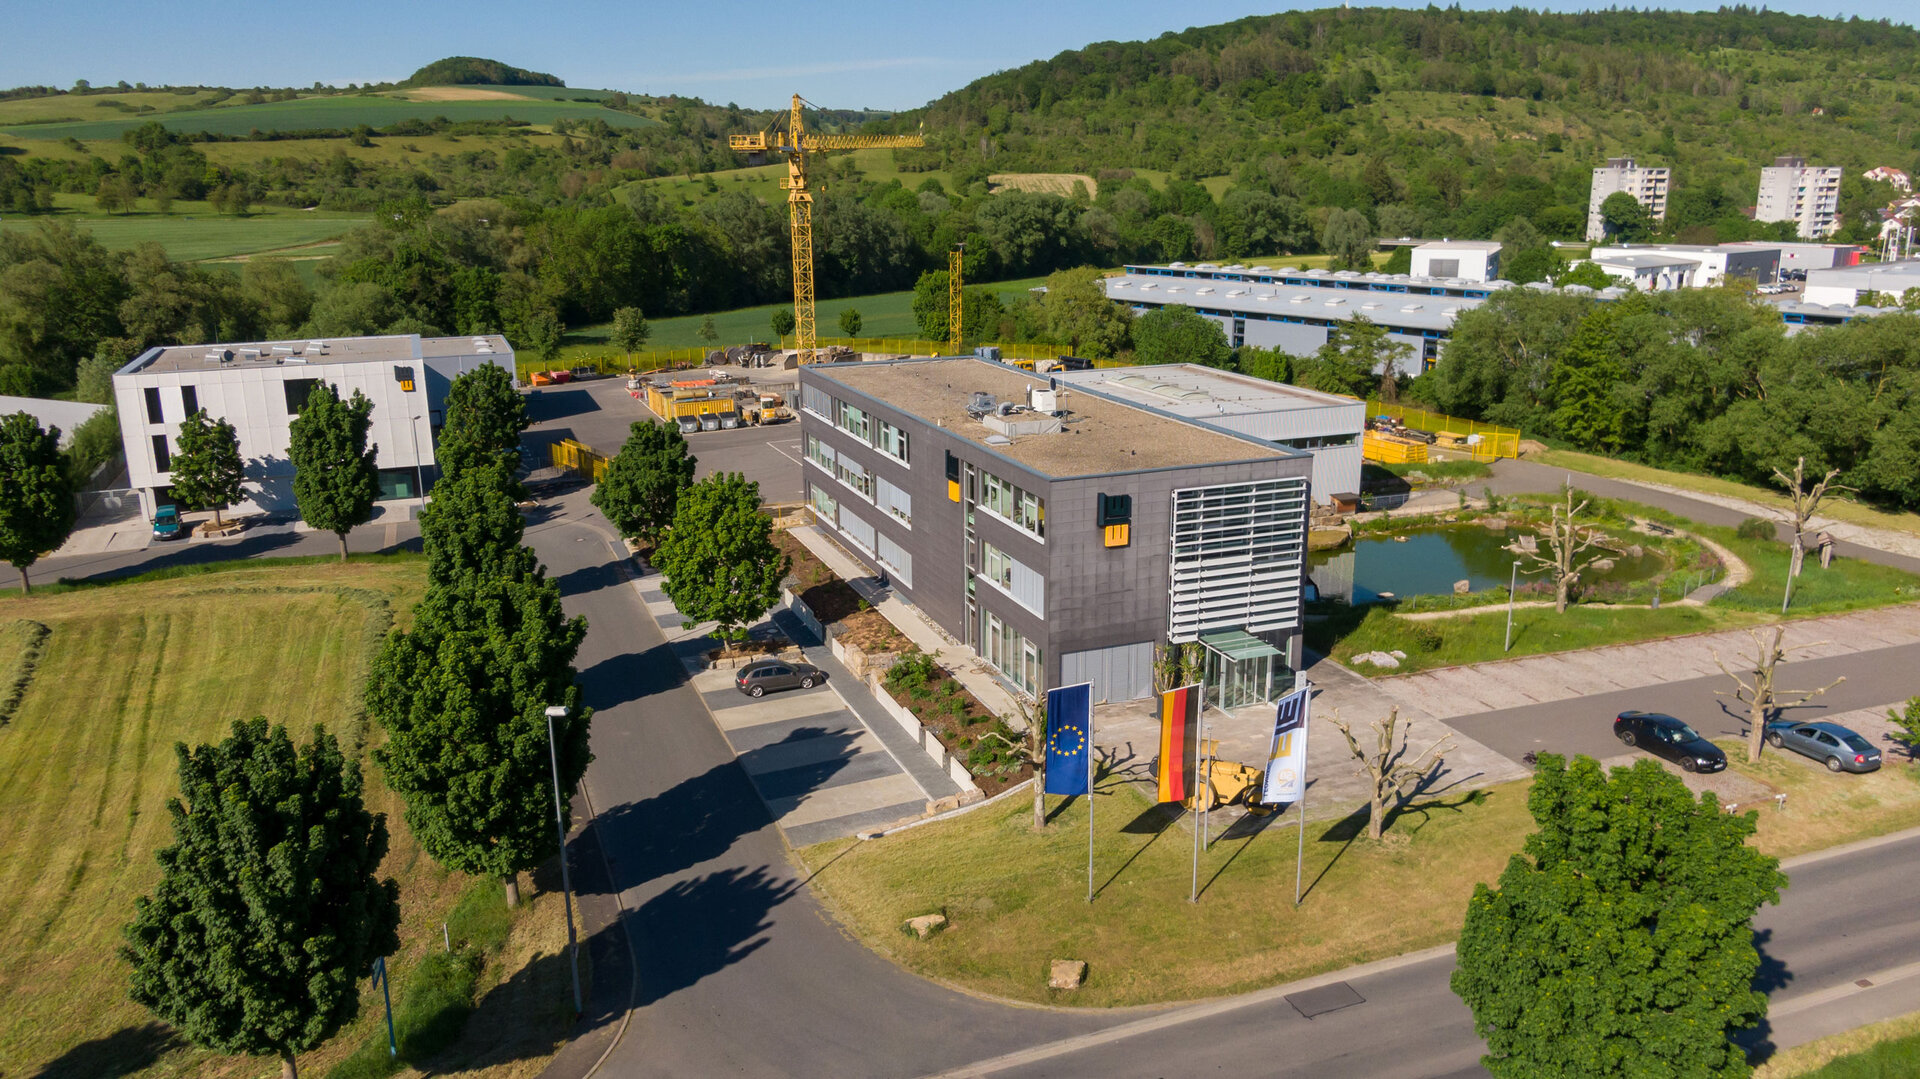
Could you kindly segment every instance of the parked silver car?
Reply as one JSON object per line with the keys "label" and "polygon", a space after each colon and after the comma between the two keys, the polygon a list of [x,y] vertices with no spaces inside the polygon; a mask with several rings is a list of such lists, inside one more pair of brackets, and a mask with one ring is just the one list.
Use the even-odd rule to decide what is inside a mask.
{"label": "parked silver car", "polygon": [[756,698],[771,690],[795,688],[808,689],[824,682],[826,677],[824,672],[808,663],[781,659],[764,659],[752,663],[740,669],[736,677],[736,688],[741,692]]}
{"label": "parked silver car", "polygon": [[1821,721],[1809,722],[1776,721],[1766,724],[1766,741],[1776,748],[1786,748],[1823,762],[1829,771],[1863,773],[1878,770],[1881,765],[1881,752],[1861,735],[1839,724]]}

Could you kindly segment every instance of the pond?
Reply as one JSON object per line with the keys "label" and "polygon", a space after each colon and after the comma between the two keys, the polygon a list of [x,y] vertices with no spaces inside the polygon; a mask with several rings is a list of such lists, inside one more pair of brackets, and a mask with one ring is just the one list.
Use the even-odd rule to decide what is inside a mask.
{"label": "pond", "polygon": [[[1504,548],[1522,533],[1520,529],[1496,530],[1470,524],[1417,528],[1394,534],[1361,535],[1347,548],[1309,553],[1309,575],[1323,597],[1363,605],[1391,597],[1452,593],[1454,583],[1465,578],[1474,592],[1507,585],[1515,555]],[[1582,583],[1641,581],[1653,577],[1665,568],[1665,559],[1650,550],[1640,557],[1606,553],[1616,561],[1611,571],[1582,573]],[[1521,584],[1542,578],[1537,572],[1530,578],[1522,565]]]}

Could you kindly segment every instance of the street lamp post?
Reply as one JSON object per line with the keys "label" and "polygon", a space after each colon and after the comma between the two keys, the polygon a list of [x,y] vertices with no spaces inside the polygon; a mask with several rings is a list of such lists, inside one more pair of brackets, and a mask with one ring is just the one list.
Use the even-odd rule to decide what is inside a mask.
{"label": "street lamp post", "polygon": [[554,730],[554,720],[566,718],[568,710],[565,706],[556,705],[545,708],[549,738],[554,797],[556,827],[560,845],[559,852],[571,960],[572,988],[576,1019],[584,1013],[578,962],[578,945],[571,904],[570,874],[567,855],[565,825],[563,819],[557,761],[557,743]]}
{"label": "street lamp post", "polygon": [[409,428],[415,461],[416,481],[415,498],[424,498],[423,472],[418,443],[418,424],[423,416],[412,416],[409,422]]}
{"label": "street lamp post", "polygon": [[1510,651],[1515,597],[1515,592],[1517,588],[1517,572],[1521,562],[1515,559],[1512,563],[1512,570],[1510,576],[1509,601],[1506,626],[1505,641],[1502,653]]}

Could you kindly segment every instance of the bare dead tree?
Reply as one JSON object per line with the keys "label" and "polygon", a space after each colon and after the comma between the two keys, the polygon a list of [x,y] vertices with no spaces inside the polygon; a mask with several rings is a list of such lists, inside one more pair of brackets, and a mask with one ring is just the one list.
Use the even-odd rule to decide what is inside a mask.
{"label": "bare dead tree", "polygon": [[1554,505],[1545,533],[1546,553],[1540,550],[1540,541],[1531,536],[1522,536],[1507,547],[1510,552],[1532,560],[1534,565],[1521,571],[1529,575],[1545,571],[1556,585],[1556,611],[1563,614],[1569,603],[1571,588],[1590,559],[1579,559],[1579,555],[1598,544],[1605,537],[1596,529],[1575,524],[1575,520],[1590,502],[1584,499],[1576,506],[1573,501],[1573,490],[1570,484],[1564,486],[1565,506]]}
{"label": "bare dead tree", "polygon": [[1790,514],[1793,531],[1790,579],[1797,579],[1802,569],[1806,548],[1804,535],[1809,520],[1814,517],[1820,503],[1827,495],[1840,491],[1856,491],[1857,489],[1833,482],[1840,473],[1838,469],[1830,469],[1821,480],[1809,487],[1806,482],[1804,457],[1799,457],[1791,476],[1779,468],[1773,470],[1774,478],[1787,487],[1792,508]]}
{"label": "bare dead tree", "polygon": [[1369,837],[1373,839],[1381,838],[1386,812],[1390,803],[1397,809],[1407,787],[1416,783],[1435,765],[1442,762],[1444,750],[1451,748],[1449,736],[1444,736],[1414,758],[1408,759],[1411,721],[1401,730],[1397,705],[1384,720],[1375,720],[1371,725],[1376,735],[1376,747],[1370,751],[1361,748],[1349,725],[1334,715],[1332,722],[1342,733],[1361,772],[1367,777],[1370,787]]}
{"label": "bare dead tree", "polygon": [[1044,706],[1032,704],[1016,697],[1015,705],[1026,727],[1017,739],[1010,739],[996,732],[987,732],[980,737],[984,740],[992,739],[1008,746],[1016,761],[1030,765],[1033,770],[1033,825],[1036,830],[1045,828],[1045,782],[1044,778],[1046,754]]}
{"label": "bare dead tree", "polygon": [[1844,676],[1818,689],[1806,690],[1781,690],[1775,685],[1776,667],[1791,652],[1815,647],[1826,642],[1783,648],[1784,626],[1775,626],[1770,644],[1762,639],[1761,632],[1751,629],[1746,631],[1755,646],[1751,667],[1742,673],[1734,673],[1721,658],[1717,650],[1712,651],[1716,662],[1727,676],[1733,679],[1737,687],[1734,691],[1716,691],[1718,695],[1732,698],[1746,704],[1749,711],[1747,739],[1748,762],[1758,762],[1764,743],[1764,730],[1768,715],[1778,708],[1800,704],[1844,682]]}

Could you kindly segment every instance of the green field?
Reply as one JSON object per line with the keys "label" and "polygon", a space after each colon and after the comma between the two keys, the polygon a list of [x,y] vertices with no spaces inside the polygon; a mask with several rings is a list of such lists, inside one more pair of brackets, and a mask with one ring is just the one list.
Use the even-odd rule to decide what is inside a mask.
{"label": "green field", "polygon": [[[150,890],[159,876],[154,851],[172,840],[166,802],[178,789],[174,743],[218,740],[234,719],[264,715],[304,738],[316,722],[337,732],[346,751],[364,761],[369,807],[386,814],[393,845],[383,869],[402,881],[402,951],[393,958],[397,1006],[414,966],[442,947],[441,923],[474,882],[439,870],[419,849],[401,819],[401,805],[366,760],[368,743],[380,737],[358,715],[365,661],[394,615],[418,599],[424,578],[422,561],[412,556],[352,562],[239,563],[178,578],[0,596],[0,625],[24,619],[50,626],[43,657],[12,721],[0,733],[0,887],[9,899],[0,906],[0,1076],[155,1076],[258,1075],[268,1066],[184,1048],[126,995],[127,969],[115,952],[135,897]],[[381,1023],[376,990],[358,1020],[329,1045],[301,1059],[303,1070],[316,1077],[371,1036]],[[499,885],[481,882],[496,903]]]}
{"label": "green field", "polygon": [[[333,245],[320,246],[367,222],[366,215],[262,205],[243,217],[215,213],[203,202],[177,201],[166,215],[153,210],[150,201],[142,199],[133,213],[106,215],[94,210],[89,196],[63,194],[56,197],[60,212],[50,219],[69,221],[91,231],[105,248],[120,250],[150,242],[159,243],[173,260],[187,262],[224,259],[286,249],[289,256],[312,258],[333,253]],[[0,220],[0,230],[23,232],[32,230],[49,216],[9,216]]]}
{"label": "green field", "polygon": [[[243,136],[253,131],[349,129],[362,123],[378,129],[403,120],[443,117],[456,122],[501,120],[508,117],[538,125],[547,125],[558,119],[600,119],[615,127],[646,127],[658,121],[584,102],[529,100],[475,100],[429,101],[382,95],[331,95],[249,105],[224,104],[212,107],[130,114],[110,109],[97,117],[72,107],[58,113],[69,121],[10,125],[0,129],[21,139],[50,140],[73,138],[84,140],[117,139],[126,131],[154,120],[175,131]],[[61,99],[80,103],[90,98]]]}

